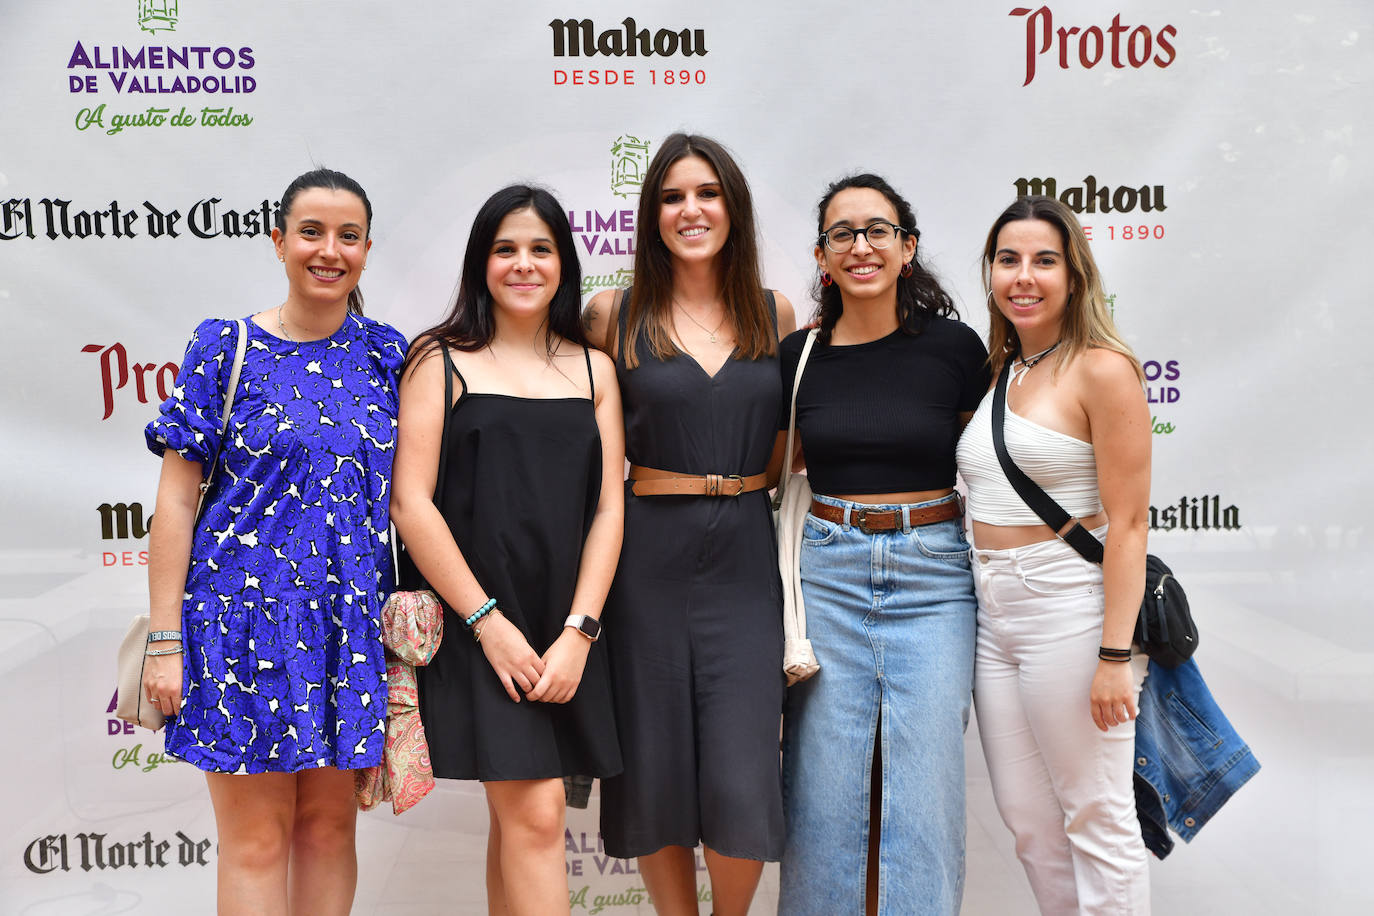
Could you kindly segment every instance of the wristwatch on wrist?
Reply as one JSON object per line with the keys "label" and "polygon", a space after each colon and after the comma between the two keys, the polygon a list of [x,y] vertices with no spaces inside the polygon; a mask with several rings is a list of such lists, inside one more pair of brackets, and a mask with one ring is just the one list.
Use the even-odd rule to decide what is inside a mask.
{"label": "wristwatch on wrist", "polygon": [[572,627],[591,642],[595,642],[601,634],[602,626],[599,620],[590,616],[582,614],[572,614],[565,619],[565,627]]}

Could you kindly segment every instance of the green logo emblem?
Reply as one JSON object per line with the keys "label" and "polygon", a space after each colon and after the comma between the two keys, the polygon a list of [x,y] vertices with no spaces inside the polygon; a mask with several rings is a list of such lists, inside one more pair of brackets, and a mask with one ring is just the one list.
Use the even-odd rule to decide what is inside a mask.
{"label": "green logo emblem", "polygon": [[142,30],[151,32],[164,31],[175,31],[178,15],[178,5],[177,0],[138,0],[138,22]]}
{"label": "green logo emblem", "polygon": [[611,190],[616,196],[627,198],[639,192],[650,160],[649,143],[631,135],[623,135],[615,139],[611,147]]}

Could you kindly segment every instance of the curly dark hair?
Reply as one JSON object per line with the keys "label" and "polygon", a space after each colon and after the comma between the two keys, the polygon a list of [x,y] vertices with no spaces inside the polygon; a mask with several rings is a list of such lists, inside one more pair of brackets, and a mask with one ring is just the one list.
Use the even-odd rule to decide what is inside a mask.
{"label": "curly dark hair", "polygon": [[[933,316],[960,317],[951,297],[946,293],[930,270],[921,262],[919,247],[911,262],[913,269],[910,276],[899,276],[897,283],[897,314],[900,330],[913,336],[919,335]],[[861,173],[842,178],[829,185],[817,208],[818,245],[825,245],[819,235],[825,231],[825,221],[828,207],[840,192],[853,188],[873,189],[883,195],[894,208],[902,230],[919,242],[920,233],[916,226],[915,214],[910,204],[882,177],[869,173]],[[822,343],[828,343],[836,323],[843,311],[842,296],[838,285],[823,286],[818,275],[812,293],[818,304],[817,314],[820,330],[819,338]]]}

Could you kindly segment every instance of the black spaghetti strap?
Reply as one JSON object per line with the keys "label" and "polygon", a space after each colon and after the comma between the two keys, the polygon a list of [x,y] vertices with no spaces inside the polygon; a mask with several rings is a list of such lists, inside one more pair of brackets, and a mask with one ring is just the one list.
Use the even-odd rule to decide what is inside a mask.
{"label": "black spaghetti strap", "polygon": [[770,314],[775,337],[780,339],[777,314],[776,300],[774,290],[766,288],[764,290],[766,301]]}
{"label": "black spaghetti strap", "polygon": [[588,347],[584,345],[583,350],[586,363],[592,402],[595,406],[595,388],[590,357],[590,352]]}
{"label": "black spaghetti strap", "polygon": [[[434,494],[434,504],[443,508],[443,493],[447,470],[449,435],[453,405],[453,376],[457,374],[461,382],[461,376],[452,362],[447,344],[442,338],[439,342],[445,367],[444,396],[444,414],[440,446],[440,458]],[[464,392],[466,392],[466,385],[464,381]]]}
{"label": "black spaghetti strap", "polygon": [[466,395],[469,390],[465,379],[452,361],[447,345],[443,342],[441,342],[445,364],[447,370],[446,379],[446,389],[448,393],[447,401],[452,407],[452,390],[451,377],[456,376],[462,386],[462,395]]}

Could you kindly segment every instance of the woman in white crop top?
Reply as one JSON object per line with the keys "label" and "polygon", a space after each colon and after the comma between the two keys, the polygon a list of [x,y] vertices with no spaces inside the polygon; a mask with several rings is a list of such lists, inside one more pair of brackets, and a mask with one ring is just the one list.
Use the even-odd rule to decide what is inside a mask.
{"label": "woman in white crop top", "polygon": [[1143,655],[1118,661],[1111,656],[1129,650],[1144,583],[1150,467],[1150,424],[1140,365],[1113,327],[1086,237],[1071,210],[1055,199],[1027,196],[1010,205],[993,225],[985,244],[983,270],[990,315],[989,351],[993,378],[1012,360],[1004,435],[1011,458],[1085,526],[1106,541],[1102,566],[1089,563],[1042,522],[1009,485],[992,447],[992,394],[985,399],[958,444],[958,463],[969,488],[969,512],[973,521],[973,565],[979,608],[974,691],[979,730],[1000,814],[1016,836],[1016,848],[1042,913],[1139,914],[1149,911],[1148,870],[1134,803],[1132,782],[1135,708],[1145,667]]}

